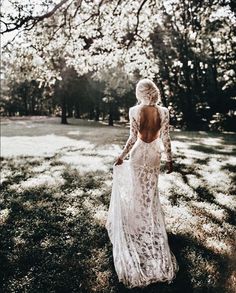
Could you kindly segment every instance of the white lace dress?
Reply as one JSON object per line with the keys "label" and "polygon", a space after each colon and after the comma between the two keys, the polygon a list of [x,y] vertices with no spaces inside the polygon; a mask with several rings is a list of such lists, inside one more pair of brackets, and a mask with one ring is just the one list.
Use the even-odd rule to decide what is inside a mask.
{"label": "white lace dress", "polygon": [[110,240],[113,245],[113,255],[114,265],[120,282],[123,282],[128,288],[137,287],[144,287],[151,283],[167,281],[169,283],[173,282],[179,267],[175,257],[169,247],[167,234],[165,224],[164,214],[159,200],[158,181],[160,166],[160,162],[162,151],[161,145],[163,145],[167,160],[171,161],[171,146],[169,134],[169,113],[167,108],[163,107],[157,106],[161,121],[160,137],[149,143],[145,142],[138,137],[141,105],[137,105],[130,108],[129,114],[130,122],[130,135],[121,156],[124,159],[129,152],[130,154],[129,160],[124,160],[122,165],[113,165],[113,180],[111,197],[106,226]]}

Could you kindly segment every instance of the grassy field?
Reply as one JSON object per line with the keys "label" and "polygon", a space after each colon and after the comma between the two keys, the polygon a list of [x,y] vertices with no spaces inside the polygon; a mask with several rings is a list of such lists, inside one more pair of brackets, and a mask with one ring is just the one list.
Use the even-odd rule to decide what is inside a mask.
{"label": "grassy field", "polygon": [[1,128],[1,167],[0,228],[0,292],[73,292],[80,293],[143,292],[147,293],[196,292],[232,293],[236,287],[236,256],[235,252],[236,218],[235,181],[236,158],[235,134],[217,134],[202,132],[171,132],[175,172],[166,175],[163,162],[159,183],[161,202],[164,210],[170,248],[176,256],[180,269],[174,283],[169,285],[164,283],[153,284],[143,289],[126,289],[117,279],[112,260],[112,249],[104,224],[109,204],[112,179],[112,165],[115,158],[120,152],[128,136],[128,128],[121,126],[110,127],[93,122],[69,119],[70,125],[61,125],[58,118],[40,117],[36,119],[22,119],[16,120],[2,119]]}

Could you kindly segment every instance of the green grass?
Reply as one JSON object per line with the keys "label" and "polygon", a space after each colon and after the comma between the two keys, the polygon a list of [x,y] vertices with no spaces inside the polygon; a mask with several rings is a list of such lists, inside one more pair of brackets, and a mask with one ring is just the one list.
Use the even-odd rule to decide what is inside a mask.
{"label": "green grass", "polygon": [[[93,135],[95,125],[68,125],[69,129],[54,123],[38,123],[31,130],[20,125],[4,124],[4,137],[17,135],[12,129],[17,128],[17,134],[30,135],[30,130],[35,136],[35,127],[39,128],[41,136],[55,128],[58,134],[67,136],[68,131],[78,130],[82,133],[78,138],[78,149],[65,149],[47,157],[33,156],[1,157],[2,177],[0,204],[0,292],[67,292],[86,293],[94,292],[101,293],[122,292],[144,293],[198,292],[233,293],[236,285],[235,259],[235,221],[236,217],[235,202],[235,165],[233,159],[235,155],[235,137],[230,134],[217,134],[202,132],[171,132],[175,164],[175,171],[169,175],[165,174],[164,164],[161,168],[162,172],[160,178],[160,197],[164,210],[170,247],[177,259],[180,269],[174,282],[170,285],[163,283],[153,284],[143,289],[126,289],[118,280],[114,269],[112,257],[112,247],[102,220],[96,215],[108,209],[111,190],[112,170],[110,161],[104,161],[109,171],[102,170],[81,172],[78,166],[61,161],[60,157],[66,153],[72,155],[79,151],[88,155],[88,151],[79,147],[80,139],[86,139],[93,143],[98,157],[107,157],[100,150],[103,145],[108,146],[112,143],[122,146],[125,142],[128,134],[128,129],[107,127],[96,125],[96,132],[102,133],[102,137]],[[47,183],[43,181],[40,176],[48,176],[59,180]],[[89,155],[94,158],[94,151]]]}

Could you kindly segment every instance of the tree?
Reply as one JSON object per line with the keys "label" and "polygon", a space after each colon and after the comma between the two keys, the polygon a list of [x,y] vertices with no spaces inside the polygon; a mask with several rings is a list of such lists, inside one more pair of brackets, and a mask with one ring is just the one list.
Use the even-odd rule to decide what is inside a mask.
{"label": "tree", "polygon": [[[28,3],[22,7],[20,3],[15,0],[14,5],[18,12],[14,15],[4,14],[3,22],[5,22],[3,32],[18,30],[21,34],[21,40],[17,36],[13,43],[6,45],[6,49],[24,44],[31,44],[26,50],[32,55],[36,55],[43,60],[43,64],[36,69],[40,72],[40,76],[31,79],[41,78],[47,84],[53,84],[56,80],[63,79],[61,69],[56,58],[63,58],[63,68],[74,68],[79,78],[90,75],[93,80],[105,83],[105,95],[113,98],[107,99],[109,106],[110,116],[112,117],[113,108],[122,110],[122,106],[119,102],[125,94],[131,90],[127,82],[111,88],[109,84],[112,79],[110,72],[119,72],[121,66],[132,87],[139,78],[146,77],[154,79],[160,87],[163,99],[163,105],[170,105],[172,117],[187,129],[205,129],[210,124],[214,115],[219,112],[228,117],[234,104],[233,93],[235,89],[235,60],[233,27],[235,23],[235,17],[228,2],[222,0],[200,1],[175,0],[155,1],[151,0],[135,1],[82,1],[62,1],[55,5],[45,1],[41,13],[36,13]],[[102,103],[100,97],[96,103],[90,97],[87,104],[90,109],[90,119],[99,109],[98,105]],[[65,103],[71,110],[73,106],[73,99],[69,98]]]}

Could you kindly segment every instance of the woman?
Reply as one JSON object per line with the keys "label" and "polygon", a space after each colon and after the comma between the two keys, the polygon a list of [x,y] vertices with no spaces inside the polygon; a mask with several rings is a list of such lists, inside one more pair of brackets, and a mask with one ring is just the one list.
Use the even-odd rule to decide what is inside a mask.
{"label": "woman", "polygon": [[[169,247],[165,225],[164,214],[159,200],[158,181],[162,149],[161,141],[163,142],[165,154],[166,154],[168,173],[172,172],[172,163],[171,146],[169,134],[169,114],[168,109],[157,105],[160,100],[160,94],[158,89],[154,83],[148,79],[141,79],[136,86],[136,96],[139,103],[129,109],[130,128],[130,135],[122,152],[113,166],[113,180],[112,191],[106,226],[111,241],[113,245],[113,258],[115,267],[119,280],[125,284],[128,288],[137,287],[143,287],[155,282],[166,282],[171,283],[176,276],[179,267],[175,257]],[[128,153],[130,153],[130,160],[124,160]]]}

